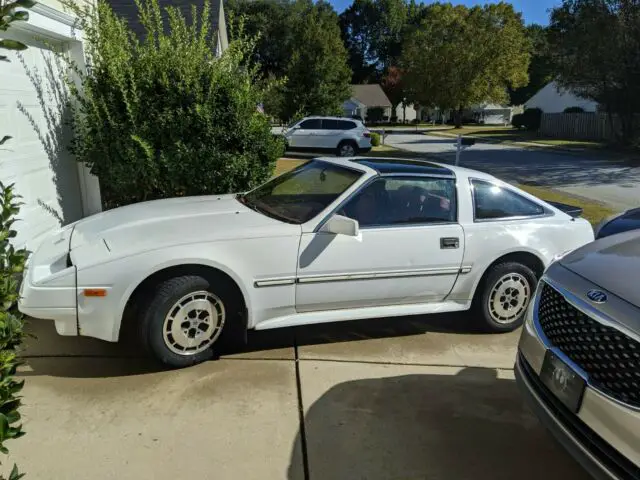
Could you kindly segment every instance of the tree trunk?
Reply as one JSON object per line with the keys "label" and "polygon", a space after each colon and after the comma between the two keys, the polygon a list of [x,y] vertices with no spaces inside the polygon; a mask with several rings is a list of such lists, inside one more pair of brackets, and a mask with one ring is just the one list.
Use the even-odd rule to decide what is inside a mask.
{"label": "tree trunk", "polygon": [[464,108],[460,107],[458,109],[454,111],[454,118],[455,128],[458,129],[462,128],[462,119],[463,109]]}

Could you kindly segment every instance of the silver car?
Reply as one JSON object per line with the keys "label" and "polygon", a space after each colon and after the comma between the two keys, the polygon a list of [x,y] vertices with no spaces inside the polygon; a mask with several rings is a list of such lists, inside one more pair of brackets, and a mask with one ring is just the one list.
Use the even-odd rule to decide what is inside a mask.
{"label": "silver car", "polygon": [[579,462],[598,479],[640,479],[640,231],[635,230],[610,236],[589,244],[559,259],[549,267],[539,282],[534,300],[529,307],[519,346],[516,368],[518,385],[540,419]]}

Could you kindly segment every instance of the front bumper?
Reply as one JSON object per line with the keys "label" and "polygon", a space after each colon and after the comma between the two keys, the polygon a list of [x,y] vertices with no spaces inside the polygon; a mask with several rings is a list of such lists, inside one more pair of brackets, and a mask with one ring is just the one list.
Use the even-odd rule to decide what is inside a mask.
{"label": "front bumper", "polygon": [[[547,350],[553,348],[542,331],[537,319],[537,309],[540,291],[538,291],[535,299],[528,313],[520,341],[515,370],[518,386],[541,421],[570,453],[597,479],[634,480],[640,479],[640,410],[620,402],[606,395],[587,382],[587,386],[578,412],[574,414],[546,387],[539,377]],[[562,267],[556,267],[547,272],[553,274],[554,281],[560,280],[562,284],[575,285],[586,281]],[[562,353],[555,348],[553,352],[563,357]],[[564,357],[568,365],[573,365],[570,360]],[[579,284],[579,289],[586,291],[583,286]]]}

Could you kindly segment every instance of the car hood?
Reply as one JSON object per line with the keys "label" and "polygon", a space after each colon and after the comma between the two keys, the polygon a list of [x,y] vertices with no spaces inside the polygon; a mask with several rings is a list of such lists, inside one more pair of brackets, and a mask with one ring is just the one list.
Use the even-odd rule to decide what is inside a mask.
{"label": "car hood", "polygon": [[110,252],[129,251],[133,249],[152,249],[164,246],[230,239],[253,238],[299,232],[301,226],[288,224],[266,216],[244,206],[232,195],[184,197],[143,202],[103,212],[79,221],[74,226],[70,244],[71,251],[85,245],[102,241]]}
{"label": "car hood", "polygon": [[610,236],[585,245],[564,257],[560,262],[563,266],[630,303],[640,307],[640,231],[631,231]]}

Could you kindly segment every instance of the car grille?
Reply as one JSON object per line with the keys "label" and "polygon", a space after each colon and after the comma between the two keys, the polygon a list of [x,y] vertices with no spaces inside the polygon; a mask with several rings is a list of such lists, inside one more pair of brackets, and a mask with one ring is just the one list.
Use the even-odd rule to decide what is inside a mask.
{"label": "car grille", "polygon": [[587,373],[589,377],[589,383],[612,397],[632,406],[640,406],[640,343],[616,329],[599,323],[568,303],[564,297],[548,284],[543,283],[538,309],[538,320],[542,330],[550,342]]}

